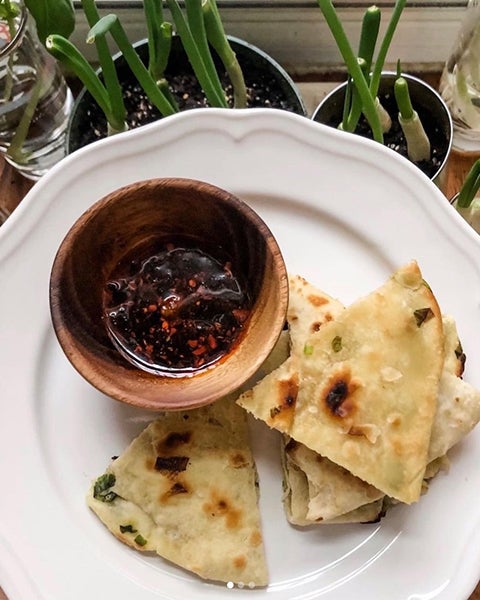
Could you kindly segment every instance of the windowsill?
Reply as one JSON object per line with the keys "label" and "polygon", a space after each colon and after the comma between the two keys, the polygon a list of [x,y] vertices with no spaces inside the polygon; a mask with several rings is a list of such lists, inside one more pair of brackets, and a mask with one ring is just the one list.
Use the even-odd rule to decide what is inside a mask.
{"label": "windowsill", "polygon": [[[222,16],[227,33],[241,38],[261,48],[275,59],[295,78],[302,80],[324,78],[333,71],[337,71],[342,62],[332,37],[318,8],[314,5],[310,7],[276,4],[275,8],[258,6],[255,2],[256,8],[222,6]],[[399,58],[405,70],[426,73],[440,71],[448,56],[459,29],[465,9],[452,3],[449,7],[429,6],[411,6],[406,8],[394,37],[387,61],[387,67],[394,69]],[[133,41],[144,38],[146,34],[142,8],[135,3],[126,3],[126,7],[115,9]],[[351,6],[338,9],[346,31],[353,44],[357,43],[359,26],[365,6]],[[79,9],[78,14],[78,24],[74,39],[91,61],[96,60],[94,47],[85,44],[87,29],[83,14]],[[383,27],[388,21],[391,9],[383,7],[382,12]]]}

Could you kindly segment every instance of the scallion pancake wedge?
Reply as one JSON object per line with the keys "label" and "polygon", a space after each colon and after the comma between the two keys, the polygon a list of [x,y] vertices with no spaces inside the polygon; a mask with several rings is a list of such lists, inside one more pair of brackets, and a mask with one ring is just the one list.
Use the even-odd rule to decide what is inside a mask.
{"label": "scallion pancake wedge", "polygon": [[[366,484],[343,469],[300,444],[293,443],[287,437],[282,447],[282,461],[286,466],[284,470],[284,505],[287,518],[294,525],[304,525],[351,522],[369,522],[372,514],[384,514],[392,502],[385,502],[385,507],[365,499],[367,503],[348,513],[344,513],[352,504],[354,497],[358,503],[362,492],[367,490]],[[431,479],[441,470],[447,470],[449,462],[447,452],[473,429],[480,419],[480,392],[461,378],[466,360],[459,339],[454,319],[448,315],[443,315],[445,358],[439,386],[437,409],[433,423],[428,455],[428,464],[425,472],[422,493],[427,493]]]}
{"label": "scallion pancake wedge", "polygon": [[240,396],[238,403],[256,417],[305,445],[386,494],[408,504],[419,499],[427,461],[430,436],[436,408],[439,381],[444,359],[442,322],[439,308],[431,289],[426,285],[416,262],[411,262],[393,274],[383,286],[349,306],[331,321],[325,323],[305,343],[302,354],[294,364],[289,356],[290,367],[280,366],[280,378],[275,371],[263,379],[253,388]]}
{"label": "scallion pancake wedge", "polygon": [[154,551],[162,557],[208,580],[264,586],[268,581],[258,504],[258,490],[256,469],[249,445],[246,413],[234,403],[234,397],[227,397],[209,406],[189,411],[164,413],[147,427],[108,468],[105,476],[112,484],[102,493],[92,487],[87,498],[88,505],[115,536],[135,549]]}

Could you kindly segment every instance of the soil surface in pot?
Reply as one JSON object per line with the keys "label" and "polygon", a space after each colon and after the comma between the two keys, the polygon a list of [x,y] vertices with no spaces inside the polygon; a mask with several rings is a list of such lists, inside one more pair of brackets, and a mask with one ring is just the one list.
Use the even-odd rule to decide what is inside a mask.
{"label": "soil surface in pot", "polygon": [[[433,178],[441,166],[446,156],[448,150],[449,142],[445,133],[429,112],[420,107],[416,107],[418,113],[431,144],[431,155],[430,160],[418,161],[419,162],[411,161],[419,168],[430,178]],[[384,134],[384,145],[392,149],[406,158],[408,158],[407,146],[405,138],[397,117],[398,110],[393,94],[385,94],[380,98],[382,105],[387,111],[392,119],[392,125],[389,131]],[[370,139],[373,138],[371,130],[365,118],[362,116],[354,133]],[[338,123],[331,121],[325,124],[333,127],[337,127]]]}
{"label": "soil surface in pot", "polygon": [[[288,96],[273,76],[260,70],[249,67],[244,74],[247,90],[247,108],[276,108],[299,113],[298,101]],[[158,110],[150,102],[141,88],[136,81],[127,81],[122,83],[127,113],[127,123],[130,130],[158,120],[161,116]],[[70,140],[70,152],[107,136],[107,125],[104,115],[96,103],[86,94],[91,100],[81,108],[81,131],[74,132],[74,138]],[[166,72],[167,79],[181,111],[196,108],[203,108],[209,106],[204,94],[195,76],[190,73],[170,74]],[[223,74],[220,78],[230,107],[233,107],[232,87],[227,75]]]}

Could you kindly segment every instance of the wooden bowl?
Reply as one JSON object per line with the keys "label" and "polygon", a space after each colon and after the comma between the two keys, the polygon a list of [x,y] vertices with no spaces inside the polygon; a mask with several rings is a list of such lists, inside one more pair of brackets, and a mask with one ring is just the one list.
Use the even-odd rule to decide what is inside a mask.
{"label": "wooden bowl", "polygon": [[[245,203],[228,192],[206,183],[188,179],[167,178],[141,181],[117,190],[97,202],[76,221],[60,245],[52,268],[50,286],[50,304],[53,326],[62,349],[76,370],[96,388],[114,399],[144,408],[163,410],[192,408],[207,404],[237,389],[254,374],[275,345],[284,324],[288,299],[288,283],[285,265],[278,244],[262,219]],[[188,371],[167,372],[135,364],[120,351],[107,330],[104,304],[106,285],[135,257],[137,261],[153,255],[168,242],[196,249],[221,262],[230,261],[232,270],[249,290],[250,311],[237,339],[226,354],[211,365]]]}

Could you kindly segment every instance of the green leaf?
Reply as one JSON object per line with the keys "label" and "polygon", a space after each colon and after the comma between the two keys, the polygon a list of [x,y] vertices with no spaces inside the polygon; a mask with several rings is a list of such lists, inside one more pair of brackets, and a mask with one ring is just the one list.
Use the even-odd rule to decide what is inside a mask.
{"label": "green leaf", "polygon": [[135,543],[140,546],[144,546],[147,544],[147,540],[140,534],[138,534],[134,539]]}
{"label": "green leaf", "polygon": [[115,475],[111,473],[106,473],[97,478],[94,485],[93,494],[94,498],[100,501],[109,503],[113,501],[117,496],[117,494],[111,490],[116,480]]}
{"label": "green leaf", "polygon": [[41,42],[44,44],[47,37],[51,34],[58,34],[68,38],[73,32],[75,25],[75,17],[73,4],[72,0],[25,0],[25,4],[35,21],[38,35]]}

